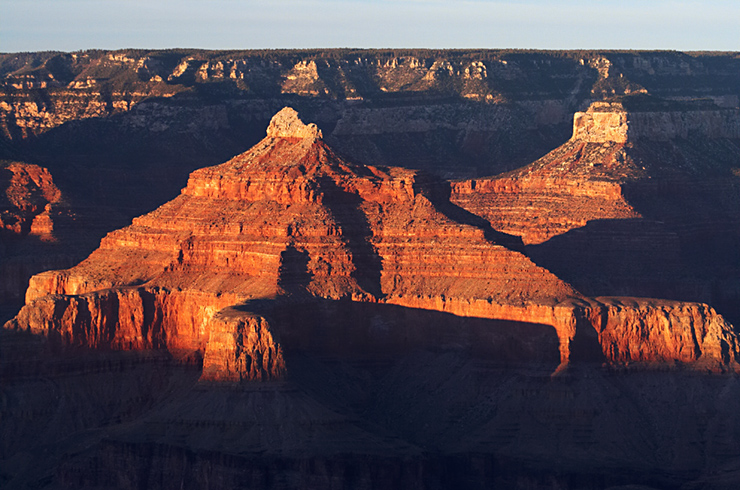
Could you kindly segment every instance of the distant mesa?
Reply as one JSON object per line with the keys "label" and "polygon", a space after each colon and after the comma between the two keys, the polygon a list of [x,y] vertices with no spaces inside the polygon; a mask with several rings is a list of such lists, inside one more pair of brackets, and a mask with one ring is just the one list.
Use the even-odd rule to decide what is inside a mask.
{"label": "distant mesa", "polygon": [[686,138],[690,136],[710,138],[740,138],[740,111],[736,109],[721,109],[709,101],[685,102],[662,100],[645,95],[627,97],[614,101],[601,101],[592,103],[586,112],[577,112],[574,117],[572,139],[590,143],[625,143],[642,139],[660,141],[665,141],[675,138]]}

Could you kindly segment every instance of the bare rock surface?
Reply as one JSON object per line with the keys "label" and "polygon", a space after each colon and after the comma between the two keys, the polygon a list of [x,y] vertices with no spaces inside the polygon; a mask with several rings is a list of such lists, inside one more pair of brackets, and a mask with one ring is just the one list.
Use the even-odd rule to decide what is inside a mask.
{"label": "bare rock surface", "polygon": [[452,201],[471,212],[487,219],[497,231],[522,237],[530,257],[568,281],[585,294],[599,296],[649,296],[710,303],[737,323],[738,319],[736,273],[738,265],[740,198],[737,161],[740,156],[739,116],[736,110],[655,100],[642,96],[617,102],[595,102],[587,112],[575,114],[572,139],[526,167],[499,176],[453,183]]}
{"label": "bare rock surface", "polygon": [[289,107],[285,107],[272,118],[267,129],[267,136],[274,138],[303,138],[318,139],[322,138],[322,133],[314,123],[305,124],[300,119],[297,112],[293,109]]}
{"label": "bare rock surface", "polygon": [[[515,249],[516,241],[487,227],[449,202],[447,183],[419,172],[397,168],[356,166],[340,158],[321,140],[316,128],[301,122],[295,110],[285,108],[274,117],[266,138],[252,149],[223,164],[194,171],[180,196],[149,214],[135,219],[131,226],[108,234],[90,257],[70,270],[44,272],[31,279],[24,308],[7,327],[47,335],[65,344],[120,349],[163,348],[194,352],[205,357],[205,378],[231,380],[278,379],[283,370],[281,348],[270,333],[277,327],[260,316],[227,321],[214,315],[224,307],[267,299],[280,302],[293,298],[307,297],[387,304],[438,311],[461,316],[550,325],[558,335],[561,370],[575,357],[572,346],[593,336],[594,342],[578,354],[621,365],[631,362],[698,362],[713,369],[734,369],[739,351],[733,328],[713,310],[697,304],[655,304],[639,300],[615,305],[587,298]],[[630,334],[617,333],[629,316]]]}
{"label": "bare rock surface", "polygon": [[[217,482],[220,488],[315,488],[331,486],[429,488],[603,488],[633,484],[665,489],[705,481],[740,459],[736,443],[740,437],[732,402],[740,392],[735,373],[740,355],[736,329],[710,306],[699,303],[628,297],[588,297],[524,254],[522,241],[456,205],[449,183],[423,172],[394,167],[356,165],[341,157],[292,111],[285,108],[276,118],[270,134],[250,150],[224,163],[194,171],[178,197],[107,236],[88,258],[71,269],[43,272],[32,277],[23,309],[4,327],[0,341],[2,435],[0,482],[12,486],[84,488],[197,488]],[[570,195],[617,202],[609,209],[630,212],[627,201],[606,178],[606,185],[585,184]],[[567,173],[543,160],[535,167],[561,176]]]}

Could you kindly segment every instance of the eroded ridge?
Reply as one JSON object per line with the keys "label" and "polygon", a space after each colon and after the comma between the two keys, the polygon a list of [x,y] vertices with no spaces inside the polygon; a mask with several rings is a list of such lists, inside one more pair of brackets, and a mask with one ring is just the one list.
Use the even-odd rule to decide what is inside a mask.
{"label": "eroded ridge", "polygon": [[[619,302],[588,299],[546,269],[533,263],[525,254],[503,246],[511,240],[481,225],[449,201],[450,189],[446,182],[420,172],[403,169],[354,165],[335,154],[323,141],[316,126],[303,124],[294,110],[285,108],[274,117],[266,138],[248,151],[223,164],[194,171],[181,195],[126,227],[108,234],[95,252],[73,269],[42,273],[31,278],[24,309],[5,328],[27,330],[47,336],[60,344],[119,349],[167,349],[174,353],[197,353],[205,358],[202,379],[211,381],[278,380],[287,372],[279,326],[269,314],[276,309],[253,307],[264,301],[300,312],[300,305],[316,300],[380,303],[445,312],[460,316],[506,320],[549,325],[558,333],[561,367],[580,356],[621,364],[633,361],[681,361],[726,370],[736,363],[738,349],[733,328],[710,308],[679,303],[656,306],[646,301]],[[585,354],[572,350],[573,345],[585,345]]]}
{"label": "eroded ridge", "polygon": [[494,177],[462,181],[453,184],[452,200],[466,209],[489,220],[495,229],[521,237],[525,244],[539,244],[596,220],[616,220],[654,218],[629,191],[636,185],[646,187],[645,192],[664,193],[673,186],[680,195],[691,182],[693,187],[714,187],[723,194],[737,176],[737,159],[740,155],[740,111],[697,104],[668,102],[639,96],[619,102],[594,102],[586,112],[577,112],[574,117],[572,137],[565,143],[531,164],[514,171]]}

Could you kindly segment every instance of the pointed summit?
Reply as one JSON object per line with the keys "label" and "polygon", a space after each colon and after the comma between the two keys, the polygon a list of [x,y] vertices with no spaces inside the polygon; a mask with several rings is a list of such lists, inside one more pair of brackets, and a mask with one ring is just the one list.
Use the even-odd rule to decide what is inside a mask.
{"label": "pointed summit", "polygon": [[297,111],[290,107],[285,107],[272,118],[267,130],[267,136],[274,138],[285,138],[318,139],[322,139],[322,133],[315,124],[311,123],[307,125],[299,118]]}

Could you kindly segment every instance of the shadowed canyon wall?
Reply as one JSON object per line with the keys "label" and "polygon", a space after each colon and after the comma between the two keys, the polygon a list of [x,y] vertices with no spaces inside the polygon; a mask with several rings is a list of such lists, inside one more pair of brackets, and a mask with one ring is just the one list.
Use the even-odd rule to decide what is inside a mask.
{"label": "shadowed canyon wall", "polygon": [[545,266],[588,295],[621,295],[658,297],[711,303],[736,323],[740,318],[737,303],[740,239],[740,166],[740,112],[736,109],[707,108],[704,103],[662,101],[636,95],[617,102],[593,104],[587,112],[575,114],[572,139],[524,168],[492,178],[453,183],[453,202],[487,219],[496,230],[522,237],[528,254],[540,265]]}
{"label": "shadowed canyon wall", "polygon": [[[48,257],[23,273],[77,266],[34,274],[25,293],[26,305],[0,332],[0,485],[12,488],[567,488],[732,489],[738,478],[737,365],[738,249],[738,64],[733,54],[464,51],[312,51],[230,52],[131,51],[2,55],[2,155],[7,157],[4,255]],[[269,119],[287,103],[299,109],[306,125],[288,108]]]}

